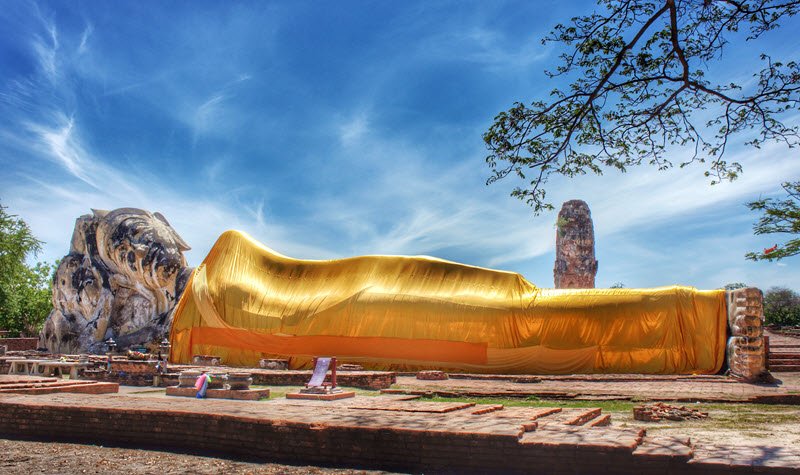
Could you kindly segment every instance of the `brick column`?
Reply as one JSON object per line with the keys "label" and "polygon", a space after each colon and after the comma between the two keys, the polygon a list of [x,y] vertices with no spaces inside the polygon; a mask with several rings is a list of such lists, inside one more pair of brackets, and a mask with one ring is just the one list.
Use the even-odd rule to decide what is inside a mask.
{"label": "brick column", "polygon": [[564,203],[558,215],[556,241],[556,257],[554,269],[554,288],[594,288],[598,264],[595,258],[595,244],[592,219],[588,205],[583,200],[571,200]]}

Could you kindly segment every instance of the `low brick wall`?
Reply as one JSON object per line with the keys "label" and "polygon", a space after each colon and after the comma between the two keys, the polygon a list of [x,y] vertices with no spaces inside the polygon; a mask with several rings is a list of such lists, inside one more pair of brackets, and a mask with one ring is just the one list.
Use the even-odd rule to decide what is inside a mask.
{"label": "low brick wall", "polygon": [[[138,372],[140,373],[114,372],[109,373],[104,370],[86,370],[81,375],[81,379],[85,379],[102,382],[113,382],[121,385],[142,387],[153,386],[154,379],[156,372],[148,373]],[[174,386],[178,384],[178,373],[168,373],[160,376],[160,387]]]}
{"label": "low brick wall", "polygon": [[145,374],[154,375],[156,372],[156,366],[159,362],[154,360],[150,361],[146,360],[112,360],[111,367],[111,372],[122,372],[130,374]]}
{"label": "low brick wall", "polygon": [[[253,384],[267,386],[304,386],[311,378],[312,371],[275,370],[217,367],[199,368],[195,366],[182,367],[175,365],[169,365],[169,373],[162,376],[160,387],[177,385],[179,372],[186,369],[207,369],[213,372],[251,372],[253,380]],[[145,362],[138,362],[121,366],[115,361],[109,374],[105,369],[88,370],[83,372],[82,378],[98,381],[116,382],[122,385],[137,386],[151,386],[156,373],[154,365],[149,372]],[[337,372],[337,384],[341,386],[375,390],[387,389],[396,382],[396,373],[390,372],[354,371],[352,372]],[[328,373],[326,381],[330,382],[331,377]]]}
{"label": "low brick wall", "polygon": [[0,338],[0,346],[7,346],[7,351],[15,351],[36,350],[38,346],[38,338]]}
{"label": "low brick wall", "polygon": [[185,449],[291,463],[342,466],[431,473],[593,473],[627,473],[639,475],[653,473],[701,473],[706,474],[739,473],[797,473],[778,467],[731,467],[725,464],[695,463],[683,457],[660,456],[656,451],[648,457],[636,456],[630,447],[609,445],[601,446],[574,444],[521,444],[518,436],[377,427],[339,426],[293,421],[266,419],[244,413],[235,415],[155,408],[95,407],[88,402],[70,405],[42,400],[2,398],[0,400],[0,435],[146,447]]}
{"label": "low brick wall", "polygon": [[85,384],[53,383],[45,383],[31,384],[27,385],[23,384],[16,385],[12,388],[6,389],[7,386],[0,386],[0,393],[7,393],[35,395],[62,393],[99,394],[117,393],[119,389],[119,385],[114,383],[106,382],[95,382],[77,381]]}
{"label": "low brick wall", "polygon": [[[377,390],[388,388],[396,382],[396,373],[390,372],[360,371],[355,371],[351,372],[337,372],[337,384],[340,386]],[[264,370],[254,369],[248,371],[252,372],[253,384],[259,385],[292,386],[304,386],[311,378],[311,371],[297,371],[289,370],[285,371],[275,370]],[[330,382],[331,378],[329,373],[324,381]]]}

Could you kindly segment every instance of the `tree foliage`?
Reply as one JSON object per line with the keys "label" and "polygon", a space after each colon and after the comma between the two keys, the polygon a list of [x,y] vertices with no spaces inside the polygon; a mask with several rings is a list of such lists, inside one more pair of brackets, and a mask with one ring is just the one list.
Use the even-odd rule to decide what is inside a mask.
{"label": "tree foliage", "polygon": [[775,247],[766,249],[762,252],[753,252],[746,254],[747,258],[753,260],[778,260],[783,258],[800,254],[800,181],[783,183],[783,189],[788,193],[788,198],[784,200],[779,200],[768,198],[755,201],[748,204],[750,210],[762,211],[762,216],[754,226],[754,234],[788,234],[794,237],[781,245],[776,244]]}
{"label": "tree foliage", "polygon": [[737,282],[733,283],[729,283],[724,286],[724,289],[729,291],[747,287],[748,286],[744,283],[740,282]]}
{"label": "tree foliage", "polygon": [[786,112],[800,105],[800,68],[795,61],[784,62],[761,53],[762,69],[754,74],[754,84],[745,89],[722,78],[713,82],[705,77],[709,64],[721,58],[731,35],[744,34],[748,43],[779,27],[782,20],[797,13],[800,1],[764,0],[599,0],[600,11],[557,25],[542,43],[560,43],[568,48],[556,70],[547,72],[550,77],[572,77],[569,87],[553,89],[548,100],[538,100],[529,104],[517,103],[507,111],[501,112],[483,138],[490,153],[486,160],[492,171],[488,184],[512,175],[520,178],[526,186],[514,188],[512,195],[533,206],[535,214],[554,207],[546,201],[545,183],[552,174],[570,177],[589,172],[600,174],[607,168],[622,170],[645,163],[664,169],[674,166],[666,156],[669,146],[690,146],[691,153],[677,164],[682,167],[694,162],[707,162],[707,172],[713,183],[735,179],[741,171],[741,164],[724,160],[730,137],[741,132],[745,137],[745,143],[757,147],[766,141],[780,141],[792,147],[800,143],[800,128],[781,122]]}
{"label": "tree foliage", "polygon": [[20,217],[6,213],[7,208],[0,204],[0,329],[11,331],[11,336],[26,335],[37,335],[51,308],[51,278],[56,266],[44,263],[39,263],[31,267],[26,264],[26,258],[31,255],[36,255],[40,251],[42,243],[34,237],[30,227]]}
{"label": "tree foliage", "polygon": [[765,319],[767,324],[782,325],[800,325],[800,294],[786,287],[773,287],[765,293],[763,302]]}

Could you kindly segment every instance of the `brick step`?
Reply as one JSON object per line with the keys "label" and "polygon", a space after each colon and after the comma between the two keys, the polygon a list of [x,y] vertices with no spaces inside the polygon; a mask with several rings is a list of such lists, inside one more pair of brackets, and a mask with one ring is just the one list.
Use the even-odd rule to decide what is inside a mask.
{"label": "brick step", "polygon": [[793,367],[796,366],[800,366],[800,360],[769,360],[769,366],[770,368],[775,367],[780,367],[789,366]]}
{"label": "brick step", "polygon": [[24,394],[33,395],[42,394],[65,393],[100,394],[113,393],[117,393],[120,386],[116,383],[100,382],[88,382],[88,384],[56,385],[43,385],[39,387],[33,387],[10,389],[0,389],[0,394]]}
{"label": "brick step", "polygon": [[11,389],[45,388],[53,388],[60,387],[77,386],[96,383],[93,381],[80,381],[77,380],[73,381],[53,382],[37,383],[21,382],[13,384],[6,384],[0,385],[0,391]]}
{"label": "brick step", "polygon": [[[26,377],[22,377],[18,379],[6,379],[0,380],[0,388],[4,387],[8,385],[21,384],[32,384],[53,383],[59,380],[56,378],[42,378]],[[9,376],[10,378],[14,376]]]}
{"label": "brick step", "polygon": [[770,371],[775,372],[800,372],[800,364],[790,365],[778,365],[770,364]]}
{"label": "brick step", "polygon": [[644,437],[641,444],[634,450],[633,455],[642,459],[649,460],[661,460],[670,463],[674,463],[678,460],[687,461],[693,457],[693,451],[691,442],[688,437],[664,436],[648,436]]}
{"label": "brick step", "polygon": [[[525,417],[529,418],[532,423],[525,425],[525,431],[537,430],[537,427],[543,427],[586,426],[591,426],[591,423],[601,418],[602,412],[601,408],[538,408],[534,409],[525,409]],[[519,411],[517,408],[505,408],[509,416]]]}
{"label": "brick step", "polygon": [[770,358],[800,358],[800,352],[790,351],[772,351],[772,349],[769,353]]}
{"label": "brick step", "polygon": [[796,363],[800,363],[800,358],[787,358],[784,356],[777,356],[771,355],[769,358],[770,363],[780,364],[782,364],[778,362],[782,362],[790,364]]}

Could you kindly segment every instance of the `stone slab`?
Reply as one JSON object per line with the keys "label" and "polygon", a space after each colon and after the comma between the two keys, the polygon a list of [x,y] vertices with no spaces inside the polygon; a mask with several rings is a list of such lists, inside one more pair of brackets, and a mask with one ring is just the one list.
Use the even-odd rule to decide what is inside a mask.
{"label": "stone slab", "polygon": [[[206,394],[206,398],[213,399],[228,399],[254,401],[269,397],[270,393],[269,389],[230,390],[225,389],[207,389]],[[166,388],[166,394],[169,396],[194,397],[196,398],[197,390],[191,387],[187,388],[172,386]]]}
{"label": "stone slab", "polygon": [[[356,409],[410,412],[445,413],[456,411],[468,408],[474,407],[476,403],[468,403],[430,402],[425,404],[421,404],[411,401],[390,401],[386,402],[379,399],[374,401],[365,401],[365,403],[349,406]],[[490,408],[485,408],[486,412],[490,412],[497,409],[495,405]]]}
{"label": "stone slab", "polygon": [[355,397],[355,392],[351,391],[345,391],[337,393],[322,394],[304,393],[287,393],[285,398],[290,399],[314,400],[323,401],[333,401],[343,399],[351,398]]}

